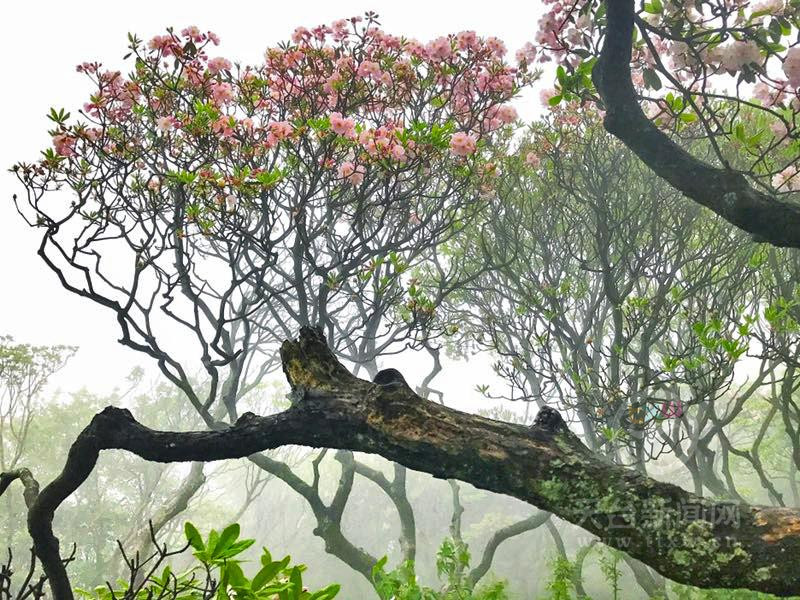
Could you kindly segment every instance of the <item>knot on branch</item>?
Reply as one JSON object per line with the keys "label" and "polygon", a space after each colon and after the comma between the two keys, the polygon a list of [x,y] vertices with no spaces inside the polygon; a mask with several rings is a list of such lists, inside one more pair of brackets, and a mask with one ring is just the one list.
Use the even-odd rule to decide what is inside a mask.
{"label": "knot on branch", "polygon": [[113,439],[120,430],[126,430],[130,428],[132,424],[138,427],[140,425],[128,409],[111,406],[107,406],[93,417],[88,427],[83,431],[79,437],[84,443],[88,443],[98,451],[102,448],[102,444],[101,440]]}
{"label": "knot on branch", "polygon": [[536,416],[532,425],[532,428],[538,428],[549,432],[568,431],[567,425],[558,411],[548,406],[544,406],[539,411]]}
{"label": "knot on branch", "polygon": [[113,406],[106,406],[101,412],[96,415],[96,418],[103,420],[108,419],[114,422],[122,422],[126,423],[131,422],[136,422],[135,418],[129,410],[125,408],[121,408]]}
{"label": "knot on branch", "polygon": [[373,383],[378,384],[383,390],[390,391],[404,389],[412,391],[404,377],[397,369],[391,368],[387,368],[378,372],[373,379]]}
{"label": "knot on branch", "polygon": [[39,494],[39,483],[33,476],[30,470],[26,468],[22,468],[11,471],[0,473],[0,497],[14,480],[19,479],[24,487],[23,496],[27,507],[30,507],[35,501]]}
{"label": "knot on branch", "polygon": [[254,413],[248,411],[239,416],[235,422],[233,427],[245,426],[254,421],[258,419],[258,415]]}
{"label": "knot on branch", "polygon": [[303,388],[307,390],[332,391],[343,384],[350,383],[356,379],[344,366],[340,364],[327,344],[326,339],[320,327],[302,327],[296,340],[288,340],[283,343],[280,351],[284,372],[292,389]]}

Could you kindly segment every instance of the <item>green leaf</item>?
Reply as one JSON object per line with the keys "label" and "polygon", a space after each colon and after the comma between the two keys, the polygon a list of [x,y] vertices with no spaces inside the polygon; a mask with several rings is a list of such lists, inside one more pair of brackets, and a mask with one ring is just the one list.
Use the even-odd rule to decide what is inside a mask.
{"label": "green leaf", "polygon": [[650,2],[646,2],[644,5],[644,9],[646,13],[653,14],[660,14],[663,10],[663,6],[660,0],[653,0]]}
{"label": "green leaf", "polygon": [[293,600],[300,600],[303,587],[301,570],[298,566],[293,567],[289,576],[289,581],[293,586],[290,598]]}
{"label": "green leaf", "polygon": [[188,542],[194,549],[202,552],[205,548],[200,534],[196,528],[192,523],[187,521],[184,527],[184,532]]}
{"label": "green leaf", "polygon": [[239,554],[251,546],[255,543],[255,539],[243,539],[245,540],[240,540],[232,544],[223,550],[218,547],[215,553],[215,557],[221,559],[227,559]]}
{"label": "green leaf", "polygon": [[654,90],[659,90],[662,86],[660,79],[656,71],[650,68],[643,68],[643,77],[646,88],[647,87]]}
{"label": "green leaf", "polygon": [[223,568],[228,581],[231,586],[241,587],[246,585],[248,581],[241,568],[237,562],[233,561],[225,563]]}
{"label": "green leaf", "polygon": [[239,537],[240,531],[240,527],[238,523],[234,523],[225,528],[221,534],[217,543],[214,549],[214,557],[221,557],[221,554]]}
{"label": "green leaf", "polygon": [[332,584],[321,590],[316,592],[309,597],[308,600],[329,600],[333,598],[337,595],[340,590],[340,584]]}
{"label": "green leaf", "polygon": [[278,573],[285,569],[289,562],[290,558],[288,556],[283,559],[284,560],[271,562],[264,566],[253,578],[251,586],[254,591],[258,591],[260,589],[266,584],[274,579]]}

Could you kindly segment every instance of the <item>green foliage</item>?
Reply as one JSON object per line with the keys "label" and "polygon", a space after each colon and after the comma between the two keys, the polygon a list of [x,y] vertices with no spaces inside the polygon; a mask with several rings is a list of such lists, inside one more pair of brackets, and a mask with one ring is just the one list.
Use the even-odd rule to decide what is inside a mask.
{"label": "green foliage", "polygon": [[[775,600],[775,596],[742,589],[736,590],[718,589],[706,590],[675,583],[671,583],[668,595],[661,595],[651,596],[649,600],[662,600],[667,597],[673,600]],[[580,599],[588,600],[587,596],[578,596],[574,588],[574,583],[576,576],[576,564],[563,557],[558,557],[550,562],[550,578],[547,584],[548,595],[541,600],[574,600]],[[619,569],[623,553],[617,550],[608,548],[600,553],[598,562],[607,587],[603,592],[601,597],[620,598],[626,597],[620,586],[620,579],[623,572]]]}
{"label": "green foliage", "polygon": [[81,596],[88,599],[109,600],[116,598],[153,598],[189,600],[212,598],[223,600],[234,597],[238,600],[328,600],[335,598],[341,587],[336,583],[314,592],[309,591],[303,586],[302,574],[306,567],[302,564],[291,566],[289,555],[276,562],[266,548],[261,549],[260,568],[251,578],[241,569],[242,560],[236,558],[254,543],[254,539],[239,539],[240,529],[239,524],[232,524],[220,532],[211,529],[205,541],[193,523],[186,522],[184,532],[189,546],[194,549],[195,564],[182,573],[175,573],[168,564],[160,574],[152,573],[142,583],[131,589],[129,581],[120,581],[116,589],[109,586],[98,587],[91,591],[76,589]]}
{"label": "green foliage", "polygon": [[609,548],[605,552],[601,554],[599,561],[601,570],[610,589],[613,595],[613,599],[616,600],[620,597],[620,578],[622,573],[618,567],[622,557],[622,552]]}
{"label": "green foliage", "polygon": [[505,600],[509,599],[506,582],[494,582],[475,588],[469,580],[468,573],[470,557],[467,545],[459,541],[445,539],[437,552],[437,572],[443,584],[439,591],[419,584],[417,578],[413,561],[407,561],[388,573],[385,569],[388,559],[385,555],[373,568],[372,576],[374,586],[381,600]]}
{"label": "green foliage", "polygon": [[551,562],[551,577],[546,585],[549,592],[548,600],[569,600],[573,597],[572,592],[574,588],[573,582],[575,574],[575,566],[566,557],[558,557]]}
{"label": "green foliage", "polygon": [[747,590],[727,590],[723,589],[713,590],[705,590],[678,584],[673,584],[671,591],[670,598],[677,600],[772,600],[777,597],[770,595]]}

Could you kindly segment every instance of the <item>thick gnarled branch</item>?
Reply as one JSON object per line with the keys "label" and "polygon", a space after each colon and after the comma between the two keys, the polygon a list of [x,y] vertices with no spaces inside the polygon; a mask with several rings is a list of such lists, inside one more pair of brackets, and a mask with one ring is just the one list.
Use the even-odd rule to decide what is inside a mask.
{"label": "thick gnarled branch", "polygon": [[140,425],[127,410],[110,407],[97,414],[73,445],[62,473],[40,492],[28,513],[29,530],[57,600],[72,600],[72,593],[52,528],[53,515],[60,505],[90,474],[101,450],[121,449],[158,462],[218,460],[241,457],[289,443],[375,453],[436,477],[460,479],[487,490],[510,495],[547,510],[599,536],[607,544],[622,549],[671,579],[703,587],[743,587],[787,596],[800,591],[800,575],[795,564],[800,548],[800,511],[711,501],[613,464],[593,454],[567,428],[558,413],[544,407],[531,428],[464,413],[422,399],[405,386],[384,387],[355,378],[334,358],[319,330],[304,327],[298,340],[285,342],[281,351],[284,369],[293,389],[294,403],[289,410],[271,416],[244,415],[231,427],[205,432],[162,432]]}
{"label": "thick gnarled branch", "polygon": [[654,172],[694,201],[706,207],[738,227],[752,234],[756,241],[764,241],[776,246],[800,248],[800,206],[755,189],[743,174],[728,169],[714,167],[694,157],[670,139],[645,116],[640,106],[632,83],[630,66],[634,23],[634,0],[606,0],[607,27],[601,54],[593,70],[593,80],[606,109],[605,128],[624,143]]}

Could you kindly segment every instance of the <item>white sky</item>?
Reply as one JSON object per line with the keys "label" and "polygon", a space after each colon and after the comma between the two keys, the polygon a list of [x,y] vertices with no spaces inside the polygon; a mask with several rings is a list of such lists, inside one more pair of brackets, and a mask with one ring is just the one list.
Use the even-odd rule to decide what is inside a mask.
{"label": "white sky", "polygon": [[[319,1],[272,2],[139,0],[129,3],[92,0],[72,3],[23,1],[3,3],[0,12],[0,49],[4,93],[0,94],[0,114],[3,120],[0,154],[0,334],[12,334],[18,341],[40,344],[66,343],[80,346],[80,351],[57,381],[69,389],[85,385],[93,391],[108,391],[137,364],[150,367],[147,358],[117,344],[118,330],[110,312],[63,290],[55,277],[36,255],[37,233],[26,226],[14,210],[11,195],[23,191],[8,169],[14,162],[36,160],[40,151],[50,144],[46,114],[52,105],[75,112],[87,98],[91,84],[74,69],[79,62],[99,60],[107,67],[130,70],[121,60],[126,51],[127,32],[135,32],[145,41],[168,26],[179,28],[194,24],[216,32],[222,38],[218,54],[243,63],[259,63],[265,48],[288,38],[296,25],[312,26],[372,10],[378,13],[385,31],[426,41],[444,34],[473,29],[482,35],[496,35],[505,41],[513,59],[513,52],[532,38],[542,9],[539,1],[452,2],[413,0],[393,1],[379,0],[323,2]],[[474,365],[458,368],[467,378],[451,372],[446,381],[457,385],[454,396],[476,396],[471,390],[476,382]],[[532,118],[538,113],[538,98],[533,93],[516,104],[522,118]]]}

